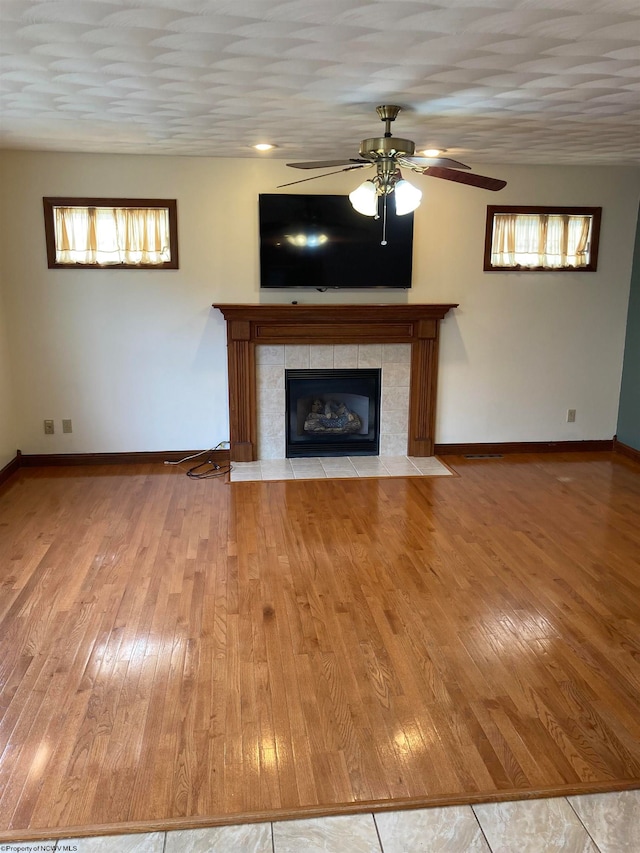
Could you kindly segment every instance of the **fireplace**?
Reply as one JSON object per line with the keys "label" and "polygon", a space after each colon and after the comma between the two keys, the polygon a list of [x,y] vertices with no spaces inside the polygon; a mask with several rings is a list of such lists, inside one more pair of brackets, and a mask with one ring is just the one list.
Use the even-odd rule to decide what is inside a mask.
{"label": "fireplace", "polygon": [[380,415],[381,369],[310,369],[285,371],[286,427],[286,457],[378,455],[380,446]]}
{"label": "fireplace", "polygon": [[[371,345],[386,347],[398,345],[409,346],[410,374],[408,387],[398,389],[408,400],[408,415],[404,434],[406,453],[410,456],[423,457],[433,455],[434,441],[439,323],[456,304],[299,305],[295,304],[215,304],[227,321],[230,435],[231,459],[238,462],[248,462],[259,458],[258,420],[259,404],[256,377],[256,350],[260,348],[329,346],[341,351],[354,347],[365,350]],[[383,409],[385,394],[383,377]]]}

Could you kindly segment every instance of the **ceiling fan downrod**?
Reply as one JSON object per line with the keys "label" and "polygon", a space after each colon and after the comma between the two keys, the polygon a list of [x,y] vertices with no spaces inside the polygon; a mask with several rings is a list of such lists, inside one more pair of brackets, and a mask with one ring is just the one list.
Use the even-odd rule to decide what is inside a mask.
{"label": "ceiling fan downrod", "polygon": [[385,122],[385,137],[391,137],[391,132],[390,128],[391,124],[397,117],[402,108],[396,105],[381,105],[375,108],[382,122]]}

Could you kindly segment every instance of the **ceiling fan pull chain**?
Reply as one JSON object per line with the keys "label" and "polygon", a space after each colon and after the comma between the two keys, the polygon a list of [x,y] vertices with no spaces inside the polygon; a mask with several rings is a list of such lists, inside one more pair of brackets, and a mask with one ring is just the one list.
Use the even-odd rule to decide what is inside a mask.
{"label": "ceiling fan pull chain", "polygon": [[387,196],[386,192],[383,196],[383,211],[382,236],[381,245],[386,247],[387,243],[386,236],[387,212]]}

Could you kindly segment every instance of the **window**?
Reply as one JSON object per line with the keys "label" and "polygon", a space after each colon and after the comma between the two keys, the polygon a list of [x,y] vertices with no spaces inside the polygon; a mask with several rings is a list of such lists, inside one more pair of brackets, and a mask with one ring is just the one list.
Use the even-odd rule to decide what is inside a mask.
{"label": "window", "polygon": [[596,271],[597,259],[601,213],[601,208],[526,207],[488,206],[485,240],[484,271],[516,270],[523,271]]}
{"label": "window", "polygon": [[177,210],[176,200],[101,199],[90,198],[43,198],[48,268],[150,269],[178,269]]}

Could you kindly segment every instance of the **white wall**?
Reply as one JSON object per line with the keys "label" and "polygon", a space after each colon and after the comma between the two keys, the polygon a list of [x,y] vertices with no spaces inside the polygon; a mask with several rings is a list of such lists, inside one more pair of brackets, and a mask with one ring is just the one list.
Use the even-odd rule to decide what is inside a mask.
{"label": "white wall", "polygon": [[[414,288],[408,292],[259,293],[258,281],[257,195],[297,176],[278,161],[3,152],[5,199],[0,217],[9,341],[16,382],[19,442],[24,453],[103,452],[204,448],[228,438],[225,326],[221,315],[209,306],[215,302],[303,301],[308,302],[460,302],[460,306],[442,325],[437,438],[438,442],[534,441],[611,438],[615,431],[640,177],[638,171],[614,168],[480,167],[477,171],[509,180],[508,188],[497,194],[415,175],[425,194],[415,225]],[[178,198],[180,265],[179,271],[47,270],[41,198],[48,195]],[[603,206],[599,270],[589,274],[482,273],[482,261],[487,203]],[[349,173],[290,188],[290,192],[348,192],[362,177]],[[42,419],[55,418],[56,435],[43,436]],[[61,418],[73,418],[74,434],[61,435]],[[576,424],[566,424],[566,408],[577,409]]]}
{"label": "white wall", "polygon": [[16,427],[15,406],[7,332],[2,285],[2,277],[0,272],[0,471],[15,458],[18,445]]}
{"label": "white wall", "polygon": [[[541,441],[608,439],[615,435],[634,238],[636,203],[640,190],[640,171],[609,168],[483,167],[477,171],[506,179],[509,185],[499,193],[487,193],[431,179],[429,186],[438,183],[438,214],[429,224],[421,217],[417,233],[423,233],[424,252],[418,257],[417,278],[427,282],[429,297],[436,301],[452,300],[461,303],[454,319],[445,321],[442,331],[437,440],[442,442]],[[481,272],[486,204],[503,204],[603,206],[598,269],[595,273]],[[576,423],[565,423],[568,408],[577,409]]]}

